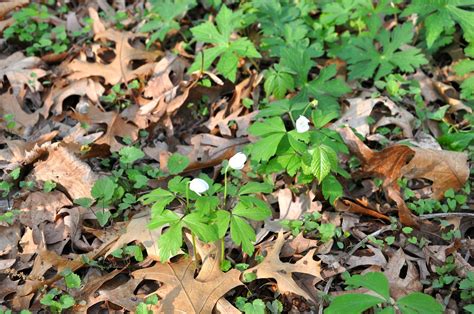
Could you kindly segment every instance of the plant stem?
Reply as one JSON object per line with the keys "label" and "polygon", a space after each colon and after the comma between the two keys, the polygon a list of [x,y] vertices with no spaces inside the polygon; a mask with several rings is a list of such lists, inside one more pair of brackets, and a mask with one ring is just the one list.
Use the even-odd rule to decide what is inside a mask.
{"label": "plant stem", "polygon": [[[196,239],[195,235],[193,231],[191,231],[192,241],[193,249],[193,253],[195,266],[196,268],[198,267],[197,262],[198,261],[197,256],[197,252]],[[186,194],[186,202],[185,211],[187,215],[190,212],[189,207],[189,181],[186,185],[185,196]]]}
{"label": "plant stem", "polygon": [[221,243],[221,262],[220,260],[221,265],[222,265],[225,259],[225,234],[223,238],[222,236]]}
{"label": "plant stem", "polygon": [[227,174],[229,166],[226,166],[225,170],[224,171],[224,187],[223,204],[223,208],[225,211],[226,207],[227,190]]}
{"label": "plant stem", "polygon": [[293,127],[297,128],[296,127],[296,123],[292,113],[291,111],[292,110],[288,111],[289,116],[291,121],[292,121]]}

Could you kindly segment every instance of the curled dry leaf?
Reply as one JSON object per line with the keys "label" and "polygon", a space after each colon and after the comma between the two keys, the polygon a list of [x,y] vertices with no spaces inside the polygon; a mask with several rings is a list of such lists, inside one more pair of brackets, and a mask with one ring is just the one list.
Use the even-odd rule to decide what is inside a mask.
{"label": "curled dry leaf", "polygon": [[7,92],[0,95],[0,116],[12,115],[15,123],[9,132],[13,133],[23,138],[27,138],[32,134],[33,130],[39,119],[39,114],[37,111],[33,113],[28,113],[24,111],[18,97],[11,93]]}
{"label": "curled dry leaf", "polygon": [[309,300],[315,301],[309,294],[298,285],[292,276],[296,273],[306,274],[318,278],[322,278],[320,272],[321,272],[320,261],[315,261],[313,258],[316,248],[311,250],[302,258],[294,264],[289,263],[285,263],[280,260],[280,253],[285,241],[284,235],[281,231],[273,246],[263,261],[263,262],[252,268],[245,271],[245,273],[253,272],[258,279],[274,278],[277,282],[278,288],[281,293],[293,293],[301,296]]}
{"label": "curled dry leaf", "polygon": [[12,87],[14,95],[18,95],[27,85],[32,91],[42,91],[42,84],[37,80],[47,75],[47,71],[38,68],[41,63],[41,59],[37,57],[25,57],[22,52],[17,51],[5,59],[0,60],[0,82],[3,82],[3,78],[6,77]]}
{"label": "curled dry leaf", "polygon": [[47,159],[43,161],[39,161],[34,165],[34,169],[32,173],[36,180],[45,181],[52,181],[60,185],[65,189],[72,199],[85,198],[91,198],[90,192],[97,177],[88,164],[80,160],[65,148],[58,146],[52,146],[49,150]]}
{"label": "curled dry leaf", "polygon": [[105,255],[106,256],[110,254],[115,250],[121,248],[125,245],[129,243],[134,242],[142,243],[145,248],[147,252],[148,257],[158,261],[160,260],[159,256],[159,250],[157,242],[161,234],[162,228],[155,229],[151,230],[145,227],[150,223],[150,215],[146,215],[141,217],[132,218],[128,224],[125,232],[119,238],[110,248]]}
{"label": "curled dry leaf", "polygon": [[469,175],[469,168],[467,164],[467,156],[463,153],[444,151],[436,151],[419,148],[409,148],[408,146],[396,145],[386,148],[379,152],[374,152],[368,147],[353,133],[351,129],[347,127],[340,129],[340,134],[352,153],[353,153],[361,160],[362,168],[358,176],[365,177],[375,176],[383,179],[383,187],[387,197],[396,202],[398,207],[401,222],[406,225],[418,226],[419,224],[406,206],[402,196],[397,180],[403,176],[410,178],[424,178],[433,181],[433,197],[440,198],[443,196],[445,191],[451,188],[458,189],[463,186]]}
{"label": "curled dry leaf", "polygon": [[379,117],[376,117],[376,124],[372,127],[372,131],[379,127],[384,125],[395,124],[401,128],[405,137],[413,138],[412,126],[415,120],[414,116],[406,110],[398,106],[391,100],[387,97],[370,98],[358,97],[359,98],[348,99],[350,106],[348,110],[341,116],[341,118],[332,124],[330,128],[335,130],[346,125],[349,126],[365,137],[370,134],[371,128],[368,123],[367,119],[373,112],[375,106],[381,104],[389,109],[390,113],[390,116],[383,115]]}
{"label": "curled dry leaf", "polygon": [[[194,279],[195,265],[191,259],[187,258],[183,258],[173,263],[157,263],[152,267],[138,270],[133,273],[134,278],[144,280],[153,280],[164,283],[156,292],[160,298],[159,304],[162,308],[162,312],[167,313],[212,313],[213,309],[220,298],[230,290],[242,284],[239,278],[241,273],[237,270],[233,269],[228,272],[224,273],[220,271],[219,267],[211,267],[213,273],[209,274],[205,274],[206,280],[202,280],[199,275]],[[212,259],[207,259],[210,263],[214,263]],[[203,270],[209,268],[203,266]]]}
{"label": "curled dry leaf", "polygon": [[[405,254],[401,248],[395,252],[395,253],[389,260],[389,261],[384,269],[385,269],[384,273],[389,281],[390,285],[390,293],[392,297],[396,300],[403,296],[414,292],[418,292],[422,290],[423,286],[421,282],[420,283],[419,273],[415,265],[410,261],[406,258]],[[406,263],[406,275],[402,276],[401,272]]]}

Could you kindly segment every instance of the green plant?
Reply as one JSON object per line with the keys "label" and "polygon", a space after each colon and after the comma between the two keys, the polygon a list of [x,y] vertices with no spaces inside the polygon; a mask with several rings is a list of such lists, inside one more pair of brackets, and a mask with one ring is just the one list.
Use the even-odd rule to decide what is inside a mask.
{"label": "green plant", "polygon": [[196,0],[153,0],[151,3],[151,9],[146,16],[146,23],[140,28],[140,32],[151,33],[151,34],[147,42],[147,48],[157,40],[163,41],[165,39],[166,35],[173,31],[176,31],[180,29],[180,24],[175,19],[179,18],[185,15],[187,11],[196,6]]}
{"label": "green plant", "polygon": [[137,307],[135,313],[138,314],[153,314],[153,310],[150,309],[150,306],[155,305],[158,303],[158,296],[155,294],[152,295],[147,297],[144,302],[140,302]]}
{"label": "green plant", "polygon": [[436,273],[439,277],[432,282],[432,287],[438,289],[442,288],[446,285],[450,285],[453,281],[457,280],[457,276],[453,275],[453,271],[455,271],[456,267],[453,256],[448,256],[443,266],[436,267]]}
{"label": "green plant", "polygon": [[244,57],[253,58],[261,58],[260,54],[255,48],[252,42],[247,37],[241,37],[234,40],[231,36],[235,29],[241,27],[241,13],[232,11],[224,5],[223,5],[216,17],[216,26],[210,20],[192,28],[191,31],[195,40],[205,43],[212,44],[212,48],[205,49],[197,54],[194,62],[187,72],[193,72],[200,69],[207,70],[216,59],[219,58],[216,68],[218,72],[231,81],[235,81],[239,59]]}
{"label": "green plant", "polygon": [[[341,58],[348,62],[349,76],[349,81],[357,78],[368,79],[373,77],[377,80],[391,73],[396,69],[406,72],[412,72],[422,65],[428,62],[419,48],[410,48],[399,50],[402,45],[411,43],[413,36],[412,26],[409,22],[396,27],[390,32],[384,28],[376,28],[372,27],[369,32],[363,33],[356,37],[350,37],[347,43],[335,52]],[[378,44],[373,44],[375,40]],[[381,46],[381,49],[376,48]]]}
{"label": "green plant", "polygon": [[125,257],[123,256],[124,254],[134,258],[137,262],[141,262],[144,259],[142,250],[140,246],[136,245],[128,245],[124,247],[115,250],[110,254],[113,256],[117,258],[121,258]]}
{"label": "green plant", "polygon": [[40,303],[49,307],[52,313],[60,313],[64,310],[72,307],[76,303],[73,297],[68,294],[64,294],[59,289],[54,288],[50,290],[41,298]]}
{"label": "green plant", "polygon": [[[425,37],[428,48],[434,46],[436,41],[440,41],[437,45],[438,47],[448,44],[452,41],[452,36],[455,31],[455,23],[459,24],[463,31],[464,38],[468,41],[474,41],[474,26],[472,22],[474,19],[474,13],[472,10],[474,3],[470,0],[457,0],[453,1],[449,0],[412,0],[400,16],[405,17],[416,13],[424,24],[425,33]],[[442,33],[446,36],[441,37]]]}
{"label": "green plant", "polygon": [[443,313],[443,308],[435,299],[428,295],[418,292],[414,292],[402,297],[395,301],[390,297],[389,283],[384,274],[376,272],[371,272],[364,275],[357,275],[351,276],[345,279],[346,284],[353,288],[362,287],[374,292],[378,295],[376,296],[367,294],[355,293],[350,293],[338,296],[333,299],[329,307],[324,310],[324,314],[341,313],[362,313],[368,309],[375,308],[377,312],[384,313],[395,313],[396,308],[403,314],[414,313],[425,314]]}
{"label": "green plant", "polygon": [[459,290],[460,288],[461,292],[460,296],[463,301],[473,302],[474,300],[474,272],[470,271],[467,273],[467,277],[460,281],[459,286]]}
{"label": "green plant", "polygon": [[322,215],[317,212],[313,212],[315,213],[304,214],[301,220],[285,220],[281,222],[282,225],[292,231],[293,236],[297,236],[301,232],[307,233],[317,231],[318,238],[323,242],[327,242],[332,239],[338,234],[341,235],[341,231],[337,229],[335,225],[330,223],[322,223],[320,222]]}
{"label": "green plant", "polygon": [[474,43],[466,49],[464,51],[466,55],[466,59],[462,59],[462,60],[455,64],[454,69],[457,75],[462,76],[467,76],[465,80],[461,84],[461,97],[468,100],[474,100],[474,59],[473,61],[474,55]]}
{"label": "green plant", "polygon": [[101,96],[100,100],[106,103],[113,104],[117,109],[122,110],[128,107],[133,103],[130,99],[130,96],[134,96],[136,92],[140,87],[140,82],[137,80],[133,80],[124,86],[121,82],[113,85],[108,94],[104,96]]}
{"label": "green plant", "polygon": [[13,14],[14,23],[4,31],[4,37],[8,40],[16,40],[23,44],[27,47],[26,52],[30,55],[39,54],[43,54],[48,52],[59,53],[66,51],[70,43],[66,30],[64,25],[53,26],[49,21],[50,15],[47,7],[43,5],[32,4]]}
{"label": "green plant", "polygon": [[[300,183],[308,183],[317,179],[322,188],[323,196],[332,203],[342,195],[342,187],[336,178],[336,174],[346,176],[347,174],[339,165],[337,159],[337,153],[348,153],[347,147],[343,143],[337,131],[322,128],[338,114],[334,112],[324,112],[315,106],[316,103],[296,103],[284,100],[272,104],[269,108],[260,111],[259,116],[266,117],[263,121],[253,123],[249,129],[251,134],[260,138],[255,144],[251,145],[250,149],[252,160],[260,164],[256,168],[265,173],[276,173],[284,170],[291,176],[297,175]],[[280,116],[288,113],[295,129],[287,130],[284,122]],[[314,129],[309,127],[309,120],[305,115],[309,108]],[[301,116],[297,121],[293,118],[297,115]]]}
{"label": "green plant", "polygon": [[[261,221],[270,216],[271,210],[265,202],[253,195],[259,193],[270,193],[273,186],[267,183],[251,182],[241,185],[240,181],[236,185],[228,180],[229,163],[224,168],[224,187],[220,184],[214,184],[210,178],[204,175],[192,180],[177,175],[168,182],[168,189],[158,188],[142,196],[139,200],[146,205],[151,205],[152,217],[149,228],[157,228],[168,226],[167,230],[163,232],[158,241],[160,249],[160,256],[164,262],[177,254],[182,246],[182,236],[183,228],[189,230],[194,238],[195,236],[202,241],[209,242],[220,239],[223,245],[223,239],[229,229],[233,241],[242,248],[245,253],[252,254],[254,250],[252,242],[257,235],[247,220]],[[178,213],[170,209],[172,202],[178,203],[174,206],[182,211]],[[224,250],[222,250],[221,262],[224,262]],[[231,209],[226,205],[233,205]]]}

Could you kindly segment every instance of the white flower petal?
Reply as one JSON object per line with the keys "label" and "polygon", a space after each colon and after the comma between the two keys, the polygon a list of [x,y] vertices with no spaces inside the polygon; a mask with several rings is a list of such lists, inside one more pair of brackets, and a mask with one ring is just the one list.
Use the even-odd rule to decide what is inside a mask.
{"label": "white flower petal", "polygon": [[205,180],[199,178],[195,178],[189,182],[189,189],[199,195],[200,195],[205,192],[209,189],[209,185],[208,184]]}
{"label": "white flower petal", "polygon": [[310,128],[309,124],[310,120],[309,120],[304,116],[299,116],[299,117],[296,121],[296,129],[298,133],[303,133],[309,130]]}
{"label": "white flower petal", "polygon": [[236,170],[240,170],[244,167],[247,160],[247,156],[244,153],[240,152],[239,152],[229,159],[229,167]]}

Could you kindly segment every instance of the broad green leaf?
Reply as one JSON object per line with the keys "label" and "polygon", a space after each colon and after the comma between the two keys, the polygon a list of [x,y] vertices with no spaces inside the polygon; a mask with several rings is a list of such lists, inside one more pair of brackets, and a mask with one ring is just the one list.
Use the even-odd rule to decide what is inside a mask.
{"label": "broad green leaf", "polygon": [[273,189],[272,185],[267,183],[263,183],[251,181],[252,182],[249,182],[240,188],[239,195],[253,194],[258,193],[271,193]]}
{"label": "broad green leaf", "polygon": [[141,301],[135,309],[135,313],[138,314],[148,314],[149,312],[148,313],[148,308],[147,304],[146,304],[142,302]]}
{"label": "broad green leaf", "polygon": [[170,174],[174,175],[179,173],[186,169],[190,162],[188,157],[178,153],[174,153],[169,157],[167,165],[168,170]]}
{"label": "broad green leaf", "polygon": [[59,300],[62,309],[67,309],[71,307],[75,304],[75,301],[73,297],[67,294],[62,294]]}
{"label": "broad green leaf", "polygon": [[254,247],[252,241],[256,241],[256,235],[254,229],[243,219],[237,216],[233,215],[230,220],[231,237],[234,242],[235,243],[240,246],[241,245],[244,252],[250,255],[252,255],[254,251]]}
{"label": "broad green leaf", "polygon": [[94,201],[93,199],[87,198],[79,198],[74,200],[74,203],[85,208],[90,208]]}
{"label": "broad green leaf", "polygon": [[347,294],[338,296],[333,300],[329,307],[324,310],[324,314],[342,314],[340,313],[349,314],[360,314],[365,311],[379,304],[384,302],[384,299],[369,295],[365,294],[356,293],[352,294]]}
{"label": "broad green leaf", "polygon": [[229,79],[230,81],[235,82],[237,70],[238,62],[239,60],[235,53],[230,50],[228,50],[221,55],[216,67],[219,72],[220,73],[225,77]]}
{"label": "broad green leaf", "polygon": [[217,228],[218,238],[223,238],[225,235],[229,227],[230,220],[231,214],[227,211],[222,210],[218,210],[216,213],[216,217],[214,221],[215,224]]}
{"label": "broad green leaf", "polygon": [[388,301],[390,300],[389,284],[388,280],[384,274],[379,272],[371,272],[364,275],[355,275],[346,280],[346,284],[359,287],[363,287],[373,291],[383,297]]}
{"label": "broad green leaf", "polygon": [[322,182],[326,176],[330,173],[331,169],[335,169],[337,166],[337,157],[336,153],[333,149],[328,146],[324,145],[316,146],[312,154],[312,158],[310,168],[312,174],[317,178],[319,182]]}
{"label": "broad green leaf", "polygon": [[212,22],[207,21],[207,22],[201,24],[191,28],[191,32],[195,40],[206,43],[220,44],[228,42],[228,36],[223,36]]}
{"label": "broad green leaf", "polygon": [[132,164],[136,161],[144,157],[145,156],[144,152],[140,149],[133,146],[128,146],[121,148],[119,152],[120,158],[120,162],[124,163],[125,164]]}
{"label": "broad green leaf", "polygon": [[207,70],[216,59],[217,58],[228,49],[224,46],[216,46],[211,48],[210,48],[198,53],[195,58],[195,60],[191,66],[188,70],[188,74],[202,69],[203,70]]}
{"label": "broad green leaf", "polygon": [[103,227],[107,224],[111,216],[111,215],[110,211],[106,210],[99,210],[95,212],[95,215],[100,226]]}
{"label": "broad green leaf", "polygon": [[168,210],[164,210],[160,215],[153,216],[148,226],[149,229],[155,229],[167,224],[175,224],[179,222],[181,217],[172,211]]}
{"label": "broad green leaf", "polygon": [[249,133],[255,136],[262,136],[269,135],[275,133],[282,133],[286,132],[286,129],[283,120],[279,117],[274,117],[267,119],[262,122],[256,122],[252,124],[249,128]]}
{"label": "broad green leaf", "polygon": [[201,215],[208,215],[212,212],[216,210],[220,202],[219,198],[215,196],[201,196],[196,200],[195,205],[197,212],[198,210]]}
{"label": "broad green leaf", "polygon": [[334,204],[337,199],[343,195],[343,188],[342,186],[336,178],[332,175],[327,175],[324,179],[321,184],[322,186],[322,191],[324,198],[330,202],[332,204]]}
{"label": "broad green leaf", "polygon": [[96,199],[100,199],[106,202],[112,199],[115,190],[117,186],[115,182],[109,177],[104,177],[99,179],[94,183],[94,185],[91,191],[91,195]]}
{"label": "broad green leaf", "polygon": [[208,242],[214,241],[218,239],[216,227],[207,223],[207,219],[203,218],[200,214],[196,213],[192,213],[185,216],[182,220],[187,227],[199,237],[199,239]]}
{"label": "broad green leaf", "polygon": [[434,314],[443,313],[443,308],[434,298],[429,295],[418,292],[415,292],[400,298],[397,300],[397,304],[403,314]]}
{"label": "broad green leaf", "polygon": [[231,42],[229,48],[231,50],[237,53],[239,56],[243,57],[256,58],[260,58],[261,56],[259,52],[256,49],[252,42],[247,38],[239,38],[236,40]]}
{"label": "broad green leaf", "polygon": [[263,220],[267,218],[271,215],[271,211],[268,207],[256,206],[249,201],[243,201],[241,200],[234,208],[231,214],[247,218],[253,220],[259,221]]}
{"label": "broad green leaf", "polygon": [[257,299],[252,302],[253,303],[247,302],[243,307],[244,313],[247,314],[265,314],[265,308],[266,308],[265,304],[262,300],[258,299]]}
{"label": "broad green leaf", "polygon": [[170,226],[160,237],[158,241],[158,245],[160,252],[160,261],[164,263],[174,256],[178,254],[180,249],[182,245],[182,223],[178,223]]}
{"label": "broad green leaf", "polygon": [[80,276],[72,272],[70,272],[64,276],[64,279],[67,287],[71,289],[76,288],[80,288],[81,285],[81,281]]}
{"label": "broad green leaf", "polygon": [[152,206],[152,216],[160,215],[166,207],[166,206],[172,202],[175,198],[174,194],[166,190],[158,188],[146,194],[139,198],[139,200],[142,204],[147,205],[154,203]]}
{"label": "broad green leaf", "polygon": [[252,159],[258,161],[267,161],[273,156],[274,156],[278,148],[278,145],[285,135],[285,133],[276,133],[264,138],[253,144],[252,149]]}
{"label": "broad green leaf", "polygon": [[289,73],[283,70],[270,69],[265,72],[265,78],[264,89],[267,97],[273,95],[278,99],[282,99],[286,95],[288,91],[293,91],[295,87],[294,77]]}

